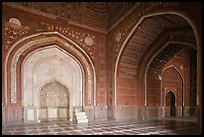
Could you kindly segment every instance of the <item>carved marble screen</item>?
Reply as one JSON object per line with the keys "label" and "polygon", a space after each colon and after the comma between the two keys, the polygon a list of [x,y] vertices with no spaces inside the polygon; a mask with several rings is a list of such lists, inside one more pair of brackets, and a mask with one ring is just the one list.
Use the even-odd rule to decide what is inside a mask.
{"label": "carved marble screen", "polygon": [[39,118],[42,122],[44,120],[61,119],[69,119],[69,100],[68,89],[64,86],[58,82],[56,81],[53,82],[48,84],[47,84],[41,89],[40,94],[40,109]]}

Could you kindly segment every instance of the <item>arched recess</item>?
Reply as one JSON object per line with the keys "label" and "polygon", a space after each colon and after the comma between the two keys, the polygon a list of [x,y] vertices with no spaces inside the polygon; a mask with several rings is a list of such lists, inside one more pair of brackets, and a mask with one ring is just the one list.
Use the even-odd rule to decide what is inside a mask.
{"label": "arched recess", "polygon": [[65,120],[69,119],[70,104],[69,99],[70,99],[70,95],[68,89],[63,85],[57,81],[53,81],[53,82],[47,84],[43,86],[40,90],[39,95],[40,93],[39,104],[39,108],[40,112],[39,116],[39,120],[42,121],[47,120],[45,121],[52,120]]}
{"label": "arched recess", "polygon": [[[166,67],[162,70],[161,79],[161,106],[163,106],[164,107],[162,111],[163,111],[162,113],[166,114],[166,96],[169,91],[173,91],[173,92],[175,96],[175,116],[183,116],[184,98],[184,80],[183,76],[179,70],[179,69],[174,66],[175,65],[171,65]],[[170,112],[170,109],[169,110]]]}
{"label": "arched recess", "polygon": [[[41,87],[53,81],[56,81],[64,85],[69,91],[69,110],[69,114],[66,115],[67,119],[72,121],[74,116],[73,117],[73,112],[77,109],[82,110],[85,103],[83,97],[85,93],[83,89],[86,89],[83,85],[83,81],[85,81],[83,68],[80,64],[75,58],[68,54],[60,48],[55,45],[50,45],[52,46],[48,46],[41,48],[36,51],[30,53],[24,60],[22,64],[22,91],[22,101],[24,108],[24,120],[27,120],[29,118],[28,111],[31,109],[36,110],[36,118],[38,122],[41,114],[46,112],[41,112],[40,105],[40,97]],[[56,112],[60,108],[56,108]],[[61,111],[66,111],[62,110]]]}
{"label": "arched recess", "polygon": [[[113,81],[114,91],[114,106],[118,105],[117,104],[117,86],[118,68],[119,62],[121,58],[122,54],[124,50],[127,45],[128,42],[131,38],[136,30],[137,29],[138,29],[140,24],[147,18],[152,17],[159,15],[166,15],[168,14],[173,15],[177,15],[184,19],[189,23],[192,28],[195,35],[196,42],[195,47],[196,45],[196,48],[200,49],[200,43],[199,34],[197,29],[194,23],[188,15],[182,12],[177,11],[173,10],[164,11],[166,10],[159,12],[157,12],[153,13],[142,16],[133,28],[123,42],[118,54],[116,60],[114,67],[114,77]],[[143,84],[145,84],[146,83],[142,81],[139,83],[140,87],[139,88],[144,91],[143,92],[144,96],[145,96],[145,91],[144,93],[145,87]],[[145,72],[144,71],[146,67],[143,67],[144,70],[143,71],[144,73],[140,73],[139,75],[141,75],[138,77],[144,77],[144,76]],[[144,106],[146,106],[145,99],[145,97],[144,98],[144,103],[143,101]],[[198,56],[200,56],[199,54]]]}
{"label": "arched recess", "polygon": [[[149,53],[145,52],[138,66],[138,74],[137,78],[139,79],[138,84],[138,99],[138,103],[142,110],[140,111],[139,109],[140,117],[146,118],[145,114],[146,110],[145,109],[147,104],[146,103],[146,89],[145,82],[146,76],[145,78],[146,73],[146,69],[148,65],[150,62],[151,58],[153,58],[157,52],[159,50],[169,42],[173,41],[174,42],[178,42],[181,44],[187,45],[191,46],[196,49],[199,50],[201,49],[201,41],[199,32],[196,26],[196,22],[192,21],[190,16],[183,12],[178,11],[174,10],[163,10],[159,12],[155,12],[151,14],[146,14],[139,19],[139,20],[127,36],[123,42],[120,49],[119,48],[119,52],[117,55],[114,67],[113,86],[114,87],[113,94],[114,105],[115,111],[113,117],[117,119],[117,113],[118,113],[117,109],[116,109],[118,105],[117,101],[118,87],[118,81],[119,75],[118,77],[119,71],[119,64],[125,49],[125,48],[128,44],[128,43],[134,35],[135,31],[140,28],[140,26],[146,18],[153,17],[159,15],[159,16],[168,15],[175,15],[182,19],[186,21],[192,29],[194,37],[194,42],[189,44],[189,40],[187,43],[185,39],[176,39],[176,37],[170,33],[168,36],[160,41],[166,41],[162,43],[162,42],[158,41],[156,41],[160,43],[155,43],[155,40],[152,44],[151,42],[151,46],[154,49],[150,49]],[[201,100],[201,89],[200,87],[201,83],[197,83],[197,88],[200,99],[198,100]],[[197,55],[197,62],[201,62],[201,52],[199,51]],[[198,75],[201,73],[198,68],[197,77],[198,76],[197,79],[201,79],[202,78]],[[201,101],[197,101],[197,105],[198,105],[203,103],[198,103]],[[198,67],[201,68],[201,64],[198,64]]]}
{"label": "arched recess", "polygon": [[174,91],[170,90],[166,93],[165,98],[165,116],[176,116],[176,96]]}
{"label": "arched recess", "polygon": [[[185,41],[181,42],[177,41],[169,41],[168,39],[159,44],[163,47],[158,48],[159,47],[160,46],[156,45],[157,47],[158,49],[147,59],[147,65],[145,70],[144,81],[145,86],[144,89],[144,100],[146,113],[145,111],[145,118],[154,118],[152,117],[159,118],[164,116],[165,107],[162,107],[164,103],[163,101],[164,97],[163,92],[163,81],[162,83],[163,77],[163,72],[168,68],[174,68],[174,69],[177,75],[177,72],[180,79],[181,77],[181,83],[178,85],[181,85],[180,89],[182,94],[181,98],[182,102],[184,102],[184,91],[184,80],[183,75],[178,68],[173,65],[172,65],[165,67],[168,62],[172,60],[175,56],[183,51],[183,49],[187,49],[189,47],[194,47],[193,43],[185,43]],[[183,115],[183,109],[184,103],[182,103],[181,104],[178,109],[179,116]],[[151,113],[150,109],[151,110],[154,110],[155,113]],[[166,45],[162,43],[167,42]],[[143,59],[146,60],[146,57]]]}
{"label": "arched recess", "polygon": [[12,46],[8,52],[7,57],[6,55],[5,69],[4,67],[5,75],[4,79],[5,81],[5,87],[6,103],[8,103],[12,105],[21,105],[22,103],[22,85],[21,80],[22,78],[20,74],[23,60],[29,56],[27,55],[29,55],[35,52],[41,48],[45,48],[51,45],[54,45],[67,54],[71,55],[74,59],[80,66],[84,73],[83,74],[84,79],[83,82],[84,101],[83,104],[85,106],[90,106],[95,105],[96,99],[95,94],[96,96],[96,80],[95,69],[93,64],[90,58],[82,48],[81,48],[75,43],[71,40],[61,34],[57,32],[42,32],[40,33],[31,35],[21,39],[14,44]]}

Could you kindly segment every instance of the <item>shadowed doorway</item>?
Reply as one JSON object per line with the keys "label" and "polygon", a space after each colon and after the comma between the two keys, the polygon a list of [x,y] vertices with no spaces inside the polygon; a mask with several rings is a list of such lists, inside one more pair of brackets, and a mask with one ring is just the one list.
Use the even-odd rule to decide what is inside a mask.
{"label": "shadowed doorway", "polygon": [[176,111],[175,100],[175,96],[173,92],[171,91],[169,91],[166,95],[166,116],[176,116]]}

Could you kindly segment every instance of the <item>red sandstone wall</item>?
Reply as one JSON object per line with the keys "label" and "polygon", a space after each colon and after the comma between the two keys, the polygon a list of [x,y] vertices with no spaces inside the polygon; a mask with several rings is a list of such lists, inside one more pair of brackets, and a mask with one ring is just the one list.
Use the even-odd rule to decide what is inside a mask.
{"label": "red sandstone wall", "polygon": [[115,113],[114,117],[116,120],[123,121],[141,119],[143,118],[143,113],[142,115],[143,109],[143,108],[140,103],[141,102],[143,98],[140,97],[140,93],[138,89],[138,83],[137,79],[129,79],[120,77],[120,78],[117,79],[117,87],[116,100]]}
{"label": "red sandstone wall", "polygon": [[97,79],[97,91],[98,89],[97,94],[97,105],[105,105],[106,107],[107,103],[107,66],[108,68],[107,63],[107,39],[105,34],[100,34],[99,37],[98,46],[97,51],[98,49],[98,55],[97,53],[98,57],[97,62],[98,60],[97,66],[98,64],[97,69],[97,73],[98,71],[97,76],[98,74]]}
{"label": "red sandstone wall", "polygon": [[176,116],[182,116],[182,110],[178,108],[181,108],[183,99],[182,90],[182,81],[181,77],[177,71],[173,68],[169,68],[167,69],[163,72],[162,79],[162,100],[165,107],[166,105],[166,95],[168,92],[170,90],[174,92],[176,97],[175,97],[177,112]]}
{"label": "red sandstone wall", "polygon": [[134,79],[118,78],[117,89],[117,105],[137,105],[138,97],[137,93],[138,89],[138,84],[136,80]]}
{"label": "red sandstone wall", "polygon": [[[190,93],[190,89],[192,85],[192,83],[190,83],[191,74],[190,73],[190,69],[194,69],[192,68],[190,68],[190,59],[191,61],[196,60],[196,57],[192,57],[191,55],[192,53],[192,49],[187,49],[185,50],[184,50],[175,57],[172,59],[170,61],[166,66],[170,65],[174,65],[178,69],[182,76],[184,81],[183,80],[184,84],[184,106],[183,115],[185,116],[189,116],[190,114],[190,109],[196,109],[191,107],[193,106],[190,105],[191,97]],[[183,66],[181,69],[181,65]]]}
{"label": "red sandstone wall", "polygon": [[160,106],[161,102],[161,80],[155,79],[153,79],[147,78],[147,105],[150,106]]}
{"label": "red sandstone wall", "polygon": [[[190,57],[190,50],[186,49],[188,50],[184,50],[176,56],[169,61],[165,66],[163,70],[161,80],[157,79],[147,78],[147,101],[146,114],[147,118],[154,118],[158,117],[165,116],[165,106],[166,100],[165,100],[167,92],[170,90],[174,90],[176,95],[177,115],[178,116],[188,116],[191,108],[189,104],[190,102]],[[182,111],[182,107],[183,97],[184,99],[184,106]],[[173,67],[168,67],[170,66],[175,66]],[[162,92],[161,89],[161,85],[162,87]],[[162,100],[162,105],[161,103]],[[164,107],[159,107],[162,106]]]}
{"label": "red sandstone wall", "polygon": [[[182,101],[184,106],[183,109],[183,116],[189,116],[190,110],[191,109],[190,104],[190,67],[190,53],[192,49],[187,49],[185,50],[184,50],[175,57],[168,62],[166,66],[174,65],[178,70],[177,72],[175,69],[173,69],[173,68],[165,70],[166,74],[164,73],[164,81],[166,78],[166,82],[164,82],[163,87],[166,86],[176,87],[177,89],[177,104],[178,106],[182,106]],[[182,100],[182,93],[178,93],[178,91],[182,92],[182,87],[180,86],[182,82],[182,81],[181,77],[183,78],[183,96],[184,100]],[[181,115],[182,112],[176,112],[179,113]],[[180,77],[178,71],[180,72]],[[163,99],[163,103],[164,105],[164,101]]]}

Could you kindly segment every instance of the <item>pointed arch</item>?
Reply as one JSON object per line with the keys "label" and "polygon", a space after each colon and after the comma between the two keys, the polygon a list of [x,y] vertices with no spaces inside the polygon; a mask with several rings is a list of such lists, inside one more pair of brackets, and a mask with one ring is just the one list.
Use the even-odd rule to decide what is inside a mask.
{"label": "pointed arch", "polygon": [[[188,15],[182,12],[177,11],[173,10],[167,10],[169,11],[154,12],[156,13],[147,14],[141,17],[134,27],[132,29],[123,42],[118,54],[116,60],[114,67],[114,76],[113,80],[114,79],[113,83],[114,91],[113,96],[114,94],[114,105],[115,107],[117,103],[116,101],[117,95],[116,97],[117,91],[117,76],[119,61],[122,55],[122,53],[124,50],[128,42],[131,38],[133,35],[135,31],[143,21],[145,19],[149,17],[153,17],[153,16],[169,14],[176,15],[180,16],[180,17],[185,19],[190,24],[193,29],[195,35],[196,41],[196,48],[200,48],[200,44],[199,35],[198,31],[195,25],[191,19]],[[146,101],[146,93],[145,91],[144,103],[145,101],[144,105],[146,106],[147,102]]]}
{"label": "pointed arch", "polygon": [[[16,92],[17,94],[16,87],[17,87],[16,80],[16,76],[17,64],[19,60],[19,57],[26,51],[31,48],[44,45],[48,45],[52,44],[61,45],[64,47],[66,52],[72,52],[72,56],[78,56],[76,57],[83,67],[83,68],[86,73],[86,78],[88,81],[87,83],[86,81],[87,87],[89,104],[91,105],[91,104],[95,105],[96,103],[96,76],[95,69],[93,63],[88,55],[83,49],[74,42],[68,38],[64,36],[58,32],[43,32],[35,34],[34,34],[21,39],[14,43],[9,50],[7,56],[6,54],[5,68],[4,66],[5,78],[4,76],[5,84],[5,100],[7,104],[9,102],[8,97],[9,93],[8,88],[10,88],[12,96],[10,97],[11,99],[11,103],[15,104],[16,102]],[[10,73],[10,82],[8,81],[8,77]],[[9,62],[9,58],[13,59],[11,60],[13,61]],[[15,47],[19,47],[18,51]]]}
{"label": "pointed arch", "polygon": [[[176,116],[176,96],[175,91],[174,91],[171,89],[167,91],[164,97],[165,97],[165,102],[164,100],[165,104],[165,117],[168,113],[169,116]],[[168,101],[168,105],[167,103]]]}
{"label": "pointed arch", "polygon": [[[171,65],[165,67],[165,68],[162,70],[162,73],[161,73],[161,86],[162,86],[162,79],[163,77],[162,76],[164,71],[167,70],[168,68],[174,68],[175,71],[178,72],[179,75],[179,74],[182,81],[182,106],[184,106],[184,92],[185,90],[184,90],[184,78],[181,72],[180,71],[176,66],[171,64]],[[164,98],[162,97],[162,88],[161,88],[161,105],[162,105],[162,98]],[[175,92],[174,92],[175,93]],[[176,94],[175,95],[176,95]]]}

